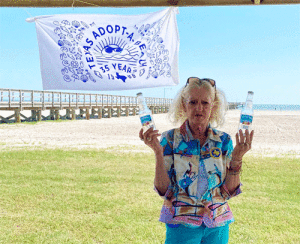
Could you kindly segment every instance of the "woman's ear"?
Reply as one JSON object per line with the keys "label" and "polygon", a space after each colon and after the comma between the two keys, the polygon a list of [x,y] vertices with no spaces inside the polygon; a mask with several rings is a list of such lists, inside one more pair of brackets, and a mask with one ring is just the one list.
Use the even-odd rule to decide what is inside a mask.
{"label": "woman's ear", "polygon": [[215,109],[216,105],[217,107],[217,102],[215,101],[213,101],[212,104],[212,109]]}
{"label": "woman's ear", "polygon": [[213,103],[212,101],[212,111],[216,111],[217,110],[218,102],[214,101]]}
{"label": "woman's ear", "polygon": [[216,101],[215,100],[212,104],[211,113],[211,117],[214,117],[215,118],[218,107],[218,102]]}

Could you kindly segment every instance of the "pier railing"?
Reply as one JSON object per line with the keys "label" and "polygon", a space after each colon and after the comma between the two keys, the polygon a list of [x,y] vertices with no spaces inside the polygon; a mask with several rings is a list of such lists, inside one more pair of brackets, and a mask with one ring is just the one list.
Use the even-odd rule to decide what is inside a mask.
{"label": "pier railing", "polygon": [[[9,110],[14,111],[14,115],[7,117],[0,115],[0,122],[20,122],[22,117],[26,121],[49,119],[57,119],[62,118],[69,119],[97,117],[98,118],[107,117],[136,115],[139,109],[137,101],[137,97],[101,94],[76,93],[72,93],[53,91],[25,90],[13,89],[6,89],[0,88],[0,110]],[[167,113],[173,100],[164,98],[156,98],[146,97],[145,99],[148,106],[152,111],[154,113]],[[20,112],[26,110],[31,110],[31,115],[29,118]],[[50,116],[43,116],[42,111],[50,110]],[[61,116],[59,110],[66,110],[66,116]],[[80,110],[80,114],[76,115],[75,110]]]}
{"label": "pier railing", "polygon": [[[73,93],[50,91],[25,90],[11,89],[6,89],[0,88],[0,109],[7,109],[22,108],[20,109],[39,108],[46,109],[47,107],[60,108],[62,109],[68,107],[80,107],[117,106],[138,106],[136,97],[128,96],[109,95],[101,94]],[[146,102],[148,106],[168,106],[172,103],[172,99],[160,98],[154,98],[146,97]]]}
{"label": "pier railing", "polygon": [[[0,88],[0,123],[6,123],[26,121],[36,121],[52,119],[54,120],[61,119],[77,119],[84,118],[88,119],[92,118],[115,117],[135,115],[138,114],[139,109],[137,101],[137,97],[129,96],[124,96],[101,94],[77,93],[71,93],[55,91],[24,90],[16,89],[6,89]],[[148,106],[152,111],[153,114],[160,113],[165,113],[169,111],[169,108],[173,101],[173,99],[163,98],[156,98],[146,97],[145,99]],[[228,109],[235,109],[242,105],[242,103],[228,103]],[[13,111],[13,114],[9,116],[3,114],[3,110]],[[26,116],[24,111],[31,111],[31,116]],[[64,115],[61,114],[63,109],[66,111]],[[47,116],[47,112],[51,112]]]}

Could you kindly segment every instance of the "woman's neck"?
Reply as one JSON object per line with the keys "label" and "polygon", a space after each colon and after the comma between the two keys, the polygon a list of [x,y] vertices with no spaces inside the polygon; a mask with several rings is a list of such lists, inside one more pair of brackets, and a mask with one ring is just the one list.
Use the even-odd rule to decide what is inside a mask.
{"label": "woman's neck", "polygon": [[194,125],[189,123],[189,126],[192,134],[195,139],[199,139],[201,140],[206,139],[207,135],[208,127],[208,125],[204,126],[200,125],[201,126],[197,125],[196,126]]}

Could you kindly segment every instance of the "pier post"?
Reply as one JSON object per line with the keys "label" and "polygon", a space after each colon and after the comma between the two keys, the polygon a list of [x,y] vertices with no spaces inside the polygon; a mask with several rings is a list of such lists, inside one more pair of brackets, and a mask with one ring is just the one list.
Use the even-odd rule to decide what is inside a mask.
{"label": "pier post", "polygon": [[80,117],[83,118],[84,113],[84,109],[80,109]]}
{"label": "pier post", "polygon": [[112,116],[112,107],[108,107],[108,118],[111,118]]}
{"label": "pier post", "polygon": [[154,113],[155,115],[155,109],[152,105],[150,108],[150,109],[153,115]]}
{"label": "pier post", "polygon": [[90,112],[89,108],[86,108],[86,119],[89,120],[90,120]]}
{"label": "pier post", "polygon": [[57,109],[56,108],[55,112],[54,116],[55,114],[55,120],[59,120],[60,116],[59,114],[59,110]]}
{"label": "pier post", "polygon": [[21,123],[20,113],[20,109],[18,108],[16,109],[15,110],[15,117],[16,123]]}
{"label": "pier post", "polygon": [[32,121],[36,121],[36,110],[31,110],[31,119]]}
{"label": "pier post", "polygon": [[120,117],[121,115],[121,109],[119,105],[117,108],[117,117]]}
{"label": "pier post", "polygon": [[103,111],[102,107],[98,107],[98,119],[102,119],[103,115]]}
{"label": "pier post", "polygon": [[76,116],[75,109],[71,109],[71,112],[72,118],[70,119],[75,120],[76,118]]}
{"label": "pier post", "polygon": [[66,119],[70,119],[71,118],[70,113],[70,109],[68,107],[66,110]]}
{"label": "pier post", "polygon": [[54,109],[50,109],[50,119],[53,120],[54,120],[55,112],[55,110]]}
{"label": "pier post", "polygon": [[37,121],[41,121],[42,119],[42,112],[39,108],[39,110],[37,110]]}
{"label": "pier post", "polygon": [[129,107],[126,107],[125,112],[125,113],[128,118],[129,114]]}

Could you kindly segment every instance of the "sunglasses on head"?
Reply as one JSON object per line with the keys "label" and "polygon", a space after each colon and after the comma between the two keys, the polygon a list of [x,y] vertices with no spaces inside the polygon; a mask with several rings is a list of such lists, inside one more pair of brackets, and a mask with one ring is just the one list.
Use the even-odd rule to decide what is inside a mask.
{"label": "sunglasses on head", "polygon": [[191,84],[191,83],[199,81],[201,84],[204,81],[210,83],[212,87],[214,87],[216,91],[216,81],[212,79],[206,78],[201,79],[197,77],[189,77],[187,80],[185,87],[189,84]]}

